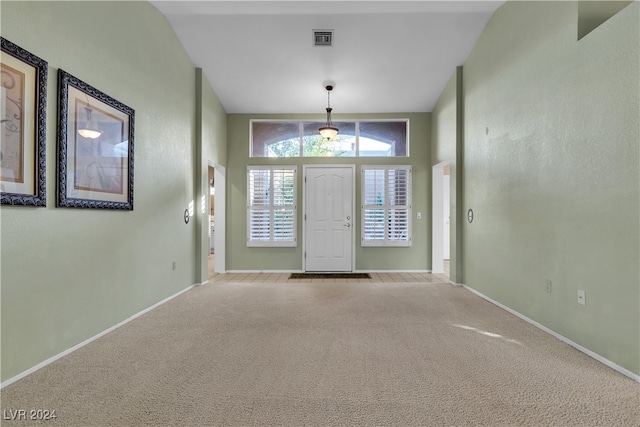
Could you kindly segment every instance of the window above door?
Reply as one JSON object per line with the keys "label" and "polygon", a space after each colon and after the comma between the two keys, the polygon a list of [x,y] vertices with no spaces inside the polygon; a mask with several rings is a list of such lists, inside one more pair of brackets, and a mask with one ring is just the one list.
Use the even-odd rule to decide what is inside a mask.
{"label": "window above door", "polygon": [[409,157],[409,119],[394,119],[392,120],[360,120],[333,122],[334,126],[339,128],[339,133],[337,137],[330,139],[323,138],[317,130],[325,124],[322,122],[294,120],[250,120],[250,157],[271,157],[276,158],[299,157]]}

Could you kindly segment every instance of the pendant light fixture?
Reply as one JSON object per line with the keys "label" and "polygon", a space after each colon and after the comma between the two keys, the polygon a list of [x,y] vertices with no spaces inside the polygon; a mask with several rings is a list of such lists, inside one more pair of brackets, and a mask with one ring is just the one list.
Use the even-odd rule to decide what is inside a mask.
{"label": "pendant light fixture", "polygon": [[330,94],[333,88],[330,84],[326,86],[328,101],[328,107],[326,108],[327,116],[326,125],[318,129],[322,137],[329,139],[336,137],[338,133],[339,129],[333,126],[331,119],[331,115],[332,109],[330,106]]}
{"label": "pendant light fixture", "polygon": [[82,137],[92,139],[98,138],[103,132],[99,130],[97,122],[92,120],[92,110],[90,107],[88,96],[87,97],[87,105],[88,106],[84,107],[86,117],[86,121],[83,127],[79,128],[78,132]]}

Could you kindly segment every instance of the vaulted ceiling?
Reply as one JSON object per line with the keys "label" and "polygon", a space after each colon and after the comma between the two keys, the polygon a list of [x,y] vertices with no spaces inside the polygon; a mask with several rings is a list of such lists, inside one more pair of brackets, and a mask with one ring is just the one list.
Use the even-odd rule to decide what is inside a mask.
{"label": "vaulted ceiling", "polygon": [[[330,102],[335,114],[358,113],[427,112],[432,110],[445,85],[457,66],[463,64],[491,16],[504,1],[290,1],[219,1],[215,0],[183,1],[153,0],[153,4],[165,15],[196,67],[202,69],[228,113],[323,113],[327,103],[326,84],[334,84]],[[313,30],[333,30],[333,47],[313,47]]]}

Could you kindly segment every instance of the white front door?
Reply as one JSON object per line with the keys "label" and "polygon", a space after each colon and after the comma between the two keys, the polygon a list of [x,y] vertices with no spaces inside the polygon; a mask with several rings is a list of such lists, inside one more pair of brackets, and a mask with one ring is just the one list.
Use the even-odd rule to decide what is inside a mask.
{"label": "white front door", "polygon": [[355,166],[306,166],[304,181],[304,220],[305,234],[304,253],[305,271],[331,271],[336,272],[353,271],[354,229],[354,184]]}

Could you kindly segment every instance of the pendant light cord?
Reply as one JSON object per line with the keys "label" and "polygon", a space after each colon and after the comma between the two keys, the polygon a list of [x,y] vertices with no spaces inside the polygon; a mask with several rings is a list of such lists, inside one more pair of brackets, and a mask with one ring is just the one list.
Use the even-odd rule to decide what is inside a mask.
{"label": "pendant light cord", "polygon": [[327,126],[329,127],[333,127],[331,117],[332,108],[330,106],[330,96],[332,88],[333,87],[329,86],[327,88],[327,104],[328,106],[326,110],[327,112]]}

